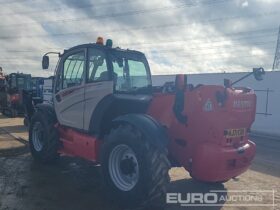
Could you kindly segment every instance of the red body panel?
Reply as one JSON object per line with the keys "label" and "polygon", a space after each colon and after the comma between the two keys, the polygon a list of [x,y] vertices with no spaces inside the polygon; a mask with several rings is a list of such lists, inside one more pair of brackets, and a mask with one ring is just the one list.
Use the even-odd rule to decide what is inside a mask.
{"label": "red body panel", "polygon": [[[255,155],[255,144],[249,141],[247,133],[254,121],[256,108],[256,96],[253,91],[244,89],[236,90],[219,86],[200,86],[193,90],[185,90],[184,95],[184,109],[182,114],[188,116],[188,120],[187,124],[183,124],[178,121],[173,111],[173,107],[175,99],[175,94],[171,93],[155,93],[147,113],[153,117],[164,126],[168,129],[169,144],[168,147],[170,156],[189,171],[192,176],[199,180],[212,182],[228,180],[233,177],[237,176],[246,171]],[[72,129],[57,125],[63,147],[59,152],[63,154],[80,157],[94,162],[98,161],[98,154],[101,142],[96,137],[81,133]],[[241,137],[228,137],[224,132],[229,129],[241,129],[246,130],[245,134]],[[226,99],[223,107],[219,104],[215,94],[219,91],[221,93],[226,93]]]}
{"label": "red body panel", "polygon": [[64,127],[60,125],[57,125],[58,130],[59,132],[60,140],[63,144],[63,146],[61,150],[59,150],[59,153],[66,155],[79,157],[95,162],[98,160],[98,154],[100,143],[100,141],[96,138],[92,136],[73,130],[74,129]]}
{"label": "red body panel", "polygon": [[192,167],[190,171],[192,176],[199,180],[215,182],[218,181],[224,181],[237,176],[246,171],[250,165],[253,158],[255,154],[256,148],[253,142],[249,141],[249,142],[239,147],[239,149],[233,147],[229,148],[218,146],[214,144],[208,143],[197,145],[193,154],[193,162]]}
{"label": "red body panel", "polygon": [[[167,127],[169,138],[169,152],[170,156],[187,169],[195,178],[205,181],[222,181],[236,176],[244,172],[249,166],[255,154],[255,145],[249,141],[247,133],[242,137],[227,139],[224,134],[226,129],[237,129],[244,128],[249,129],[254,121],[256,105],[256,95],[251,91],[247,92],[240,90],[226,89],[227,98],[224,106],[219,106],[216,97],[217,90],[224,94],[225,88],[221,86],[208,86],[202,86],[191,91],[187,89],[184,94],[184,109],[183,114],[188,115],[188,122],[186,125],[178,122],[172,110],[175,98],[175,94],[156,94],[149,108],[148,113],[156,119],[163,125]],[[238,149],[248,143],[249,147],[245,147],[243,153],[238,153]],[[227,164],[231,161],[236,162],[233,168],[228,168]]]}

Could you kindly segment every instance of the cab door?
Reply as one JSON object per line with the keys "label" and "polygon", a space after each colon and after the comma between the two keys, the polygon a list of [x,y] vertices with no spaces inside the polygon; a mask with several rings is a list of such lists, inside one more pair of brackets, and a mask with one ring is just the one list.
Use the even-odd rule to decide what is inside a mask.
{"label": "cab door", "polygon": [[83,124],[84,120],[83,112],[85,103],[84,100],[84,93],[85,89],[84,85],[86,68],[86,48],[81,48],[76,50],[68,52],[62,56],[58,69],[58,73],[56,81],[54,101],[56,114],[60,124],[71,127],[79,129],[83,129]]}
{"label": "cab door", "polygon": [[99,102],[106,96],[113,93],[113,83],[112,74],[108,68],[108,60],[106,59],[106,55],[102,49],[94,48],[89,48],[88,53],[88,64],[87,79],[85,87],[85,98],[84,121],[84,130],[88,131],[91,119],[94,111]]}

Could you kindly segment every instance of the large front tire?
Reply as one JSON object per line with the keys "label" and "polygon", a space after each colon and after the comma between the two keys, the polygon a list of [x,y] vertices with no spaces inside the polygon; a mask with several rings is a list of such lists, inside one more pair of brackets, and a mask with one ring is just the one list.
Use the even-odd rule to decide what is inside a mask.
{"label": "large front tire", "polygon": [[106,139],[101,152],[101,164],[106,192],[109,196],[109,197],[122,206],[126,207],[147,206],[162,207],[165,203],[165,199],[166,188],[169,182],[169,177],[168,173],[170,166],[167,156],[166,150],[163,150],[150,143],[138,129],[130,125],[121,125],[115,129],[112,129],[110,133]]}
{"label": "large front tire", "polygon": [[33,157],[35,161],[38,161],[44,163],[50,163],[56,161],[59,157],[58,149],[59,147],[59,139],[57,130],[55,127],[56,120],[55,117],[49,114],[42,111],[37,111],[32,118],[31,123],[29,129],[29,136],[30,150]]}

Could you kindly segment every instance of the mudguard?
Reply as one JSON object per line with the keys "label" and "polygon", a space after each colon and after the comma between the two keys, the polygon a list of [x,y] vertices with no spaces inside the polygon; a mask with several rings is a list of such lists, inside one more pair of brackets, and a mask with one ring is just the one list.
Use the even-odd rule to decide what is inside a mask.
{"label": "mudguard", "polygon": [[125,114],[127,115],[120,116],[113,120],[113,125],[115,125],[123,123],[127,123],[138,128],[145,136],[151,143],[152,144],[162,149],[166,148],[166,147],[168,143],[168,139],[167,134],[163,126],[158,123],[155,119],[150,116],[146,114]]}

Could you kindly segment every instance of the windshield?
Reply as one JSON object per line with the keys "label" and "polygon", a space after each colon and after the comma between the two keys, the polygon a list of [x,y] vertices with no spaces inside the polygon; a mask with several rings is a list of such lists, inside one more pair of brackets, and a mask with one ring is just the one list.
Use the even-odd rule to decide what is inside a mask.
{"label": "windshield", "polygon": [[134,93],[146,93],[150,92],[151,88],[151,78],[149,69],[147,61],[144,55],[136,53],[131,52],[113,51],[110,55],[111,60],[113,68],[114,74],[113,76],[115,85],[115,92]]}

